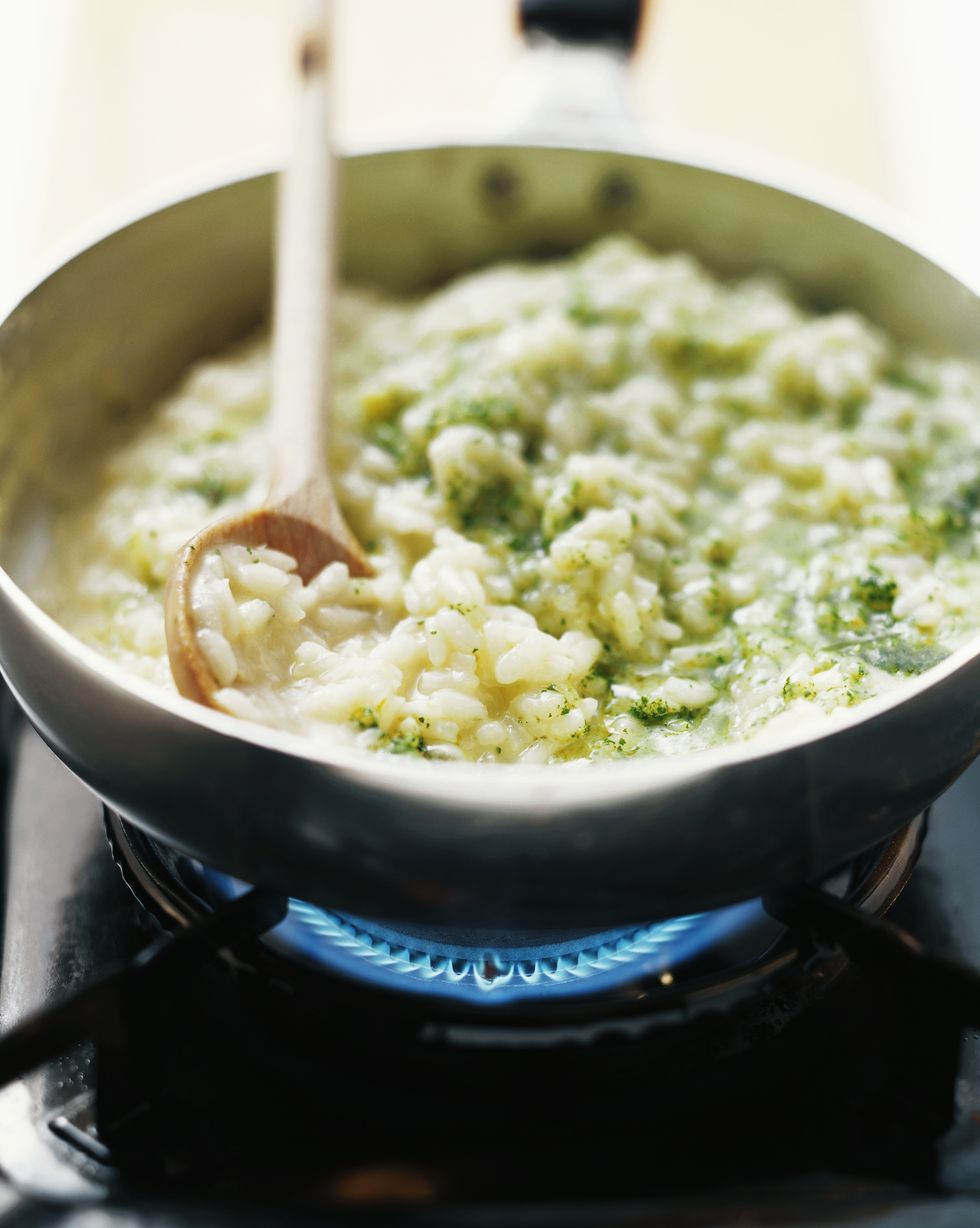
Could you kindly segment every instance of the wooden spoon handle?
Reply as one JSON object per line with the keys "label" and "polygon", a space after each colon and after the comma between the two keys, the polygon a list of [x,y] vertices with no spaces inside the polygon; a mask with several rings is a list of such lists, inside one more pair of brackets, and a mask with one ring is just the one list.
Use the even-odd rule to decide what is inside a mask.
{"label": "wooden spoon handle", "polygon": [[281,503],[313,480],[326,477],[331,375],[335,260],[336,171],[332,138],[331,58],[332,50],[333,6],[331,0],[309,0],[297,51],[300,80],[295,146],[288,170],[280,178],[278,217],[271,425],[272,443],[276,456],[270,500]]}

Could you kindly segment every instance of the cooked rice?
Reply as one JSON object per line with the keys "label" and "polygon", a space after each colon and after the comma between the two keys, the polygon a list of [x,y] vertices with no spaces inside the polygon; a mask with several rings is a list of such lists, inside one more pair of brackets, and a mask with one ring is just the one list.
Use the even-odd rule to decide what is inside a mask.
{"label": "cooked rice", "polygon": [[[853,311],[814,316],[771,280],[719,283],[687,255],[658,256],[631,239],[614,237],[558,263],[496,266],[464,277],[419,301],[397,301],[350,289],[340,297],[333,461],[340,497],[377,573],[359,580],[335,563],[305,588],[282,553],[232,546],[210,553],[199,568],[194,593],[204,649],[222,686],[221,704],[241,717],[386,751],[508,763],[683,752],[835,715],[933,665],[980,626],[980,377],[974,365],[909,356]],[[97,494],[62,513],[40,598],[65,626],[135,672],[171,688],[162,617],[163,588],[175,550],[208,521],[262,503],[267,481],[268,342],[199,364],[133,440],[107,457]]]}

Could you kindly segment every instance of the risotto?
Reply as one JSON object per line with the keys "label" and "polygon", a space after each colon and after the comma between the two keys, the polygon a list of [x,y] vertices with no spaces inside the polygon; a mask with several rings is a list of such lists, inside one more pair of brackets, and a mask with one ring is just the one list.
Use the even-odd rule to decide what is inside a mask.
{"label": "risotto", "polygon": [[[238,546],[211,550],[198,566],[193,592],[202,645],[221,686],[220,704],[236,716],[384,752],[492,762],[545,762],[687,752],[784,729],[793,721],[824,722],[935,664],[980,626],[980,372],[965,362],[910,356],[854,312],[813,315],[770,279],[721,284],[687,255],[657,255],[631,239],[612,237],[558,263],[492,266],[411,302],[348,289],[340,295],[332,460],[342,504],[371,561],[375,576],[355,579],[336,563],[304,587],[286,554]],[[162,611],[164,586],[175,551],[207,522],[263,502],[268,477],[268,342],[264,339],[198,365],[138,433],[107,456],[94,488],[61,514],[38,599],[65,627],[135,673],[171,688]]]}

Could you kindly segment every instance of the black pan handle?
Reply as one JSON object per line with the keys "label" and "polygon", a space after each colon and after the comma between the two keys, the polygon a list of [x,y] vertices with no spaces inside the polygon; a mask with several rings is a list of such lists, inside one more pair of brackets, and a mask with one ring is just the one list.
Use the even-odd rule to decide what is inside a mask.
{"label": "black pan handle", "polygon": [[631,54],[637,43],[643,10],[643,0],[521,0],[519,8],[521,27],[526,34],[542,33],[563,42],[611,45]]}

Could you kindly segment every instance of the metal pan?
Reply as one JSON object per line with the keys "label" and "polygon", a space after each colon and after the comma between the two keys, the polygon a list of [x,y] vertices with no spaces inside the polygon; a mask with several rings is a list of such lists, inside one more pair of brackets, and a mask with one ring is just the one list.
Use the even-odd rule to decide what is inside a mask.
{"label": "metal pan", "polygon": [[[689,757],[555,768],[414,762],[353,752],[239,722],[138,682],[54,625],[20,588],[44,539],[45,511],[78,474],[109,421],[136,421],[193,360],[247,332],[265,315],[269,291],[272,176],[230,183],[165,207],[109,235],[52,273],[0,325],[0,652],[5,678],[38,730],[67,764],[118,813],[156,837],[245,880],[379,919],[599,926],[716,906],[819,875],[886,837],[934,799],[980,750],[980,639],[888,698],[866,703],[815,736],[720,749]],[[398,289],[417,287],[495,259],[571,248],[614,228],[628,229],[658,247],[691,249],[722,274],[777,269],[816,304],[852,304],[897,336],[927,350],[976,355],[980,338],[980,301],[956,278],[883,229],[791,192],[698,165],[619,150],[516,144],[403,149],[349,156],[343,167],[343,258],[348,276]],[[529,4],[541,22],[585,12],[602,36],[630,5]],[[610,70],[617,54],[551,48],[537,52],[553,66],[572,53]]]}

